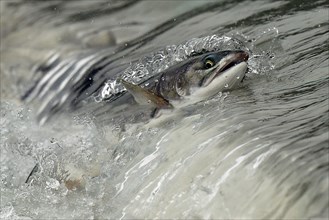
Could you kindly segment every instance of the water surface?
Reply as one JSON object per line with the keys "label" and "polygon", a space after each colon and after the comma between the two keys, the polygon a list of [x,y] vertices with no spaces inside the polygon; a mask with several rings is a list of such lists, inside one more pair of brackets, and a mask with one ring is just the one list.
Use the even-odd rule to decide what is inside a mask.
{"label": "water surface", "polygon": [[[147,218],[288,219],[329,218],[328,131],[329,120],[328,4],[324,1],[145,1],[1,1],[1,183],[1,217],[5,219],[83,218],[96,219],[120,218],[125,219]],[[242,86],[232,91],[223,93],[184,109],[182,116],[161,124],[135,123],[134,111],[115,113],[108,104],[122,89],[116,78],[123,77],[137,83],[189,57],[193,51],[203,50],[244,49],[250,53],[249,70]]]}

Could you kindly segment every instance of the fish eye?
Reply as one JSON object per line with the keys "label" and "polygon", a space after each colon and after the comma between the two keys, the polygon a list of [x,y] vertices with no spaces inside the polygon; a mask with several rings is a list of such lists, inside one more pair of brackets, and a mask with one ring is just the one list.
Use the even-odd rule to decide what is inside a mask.
{"label": "fish eye", "polygon": [[207,69],[212,68],[215,64],[215,62],[213,58],[208,57],[208,58],[205,59],[204,64],[205,69]]}

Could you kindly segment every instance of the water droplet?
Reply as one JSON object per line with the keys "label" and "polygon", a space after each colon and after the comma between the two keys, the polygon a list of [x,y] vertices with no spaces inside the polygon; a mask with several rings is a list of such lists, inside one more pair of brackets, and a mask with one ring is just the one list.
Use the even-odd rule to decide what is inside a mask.
{"label": "water droplet", "polygon": [[240,78],[240,76],[235,77],[239,80]]}
{"label": "water droplet", "polygon": [[230,86],[227,84],[226,83],[224,87],[227,88]]}

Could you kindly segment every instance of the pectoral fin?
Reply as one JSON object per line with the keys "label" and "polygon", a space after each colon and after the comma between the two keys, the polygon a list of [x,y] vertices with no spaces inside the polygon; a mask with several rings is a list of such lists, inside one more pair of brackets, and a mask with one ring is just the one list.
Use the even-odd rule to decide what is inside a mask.
{"label": "pectoral fin", "polygon": [[128,92],[132,94],[136,102],[140,104],[141,105],[149,105],[153,106],[157,108],[173,108],[173,107],[169,102],[169,101],[163,98],[163,97],[156,94],[151,91],[141,87],[139,85],[135,85],[126,81],[122,79],[121,82]]}

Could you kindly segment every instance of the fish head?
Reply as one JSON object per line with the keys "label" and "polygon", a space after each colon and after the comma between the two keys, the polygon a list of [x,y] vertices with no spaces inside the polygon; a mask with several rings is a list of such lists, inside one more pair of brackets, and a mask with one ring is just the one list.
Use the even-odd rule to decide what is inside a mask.
{"label": "fish head", "polygon": [[247,61],[249,57],[248,53],[244,51],[228,51],[210,52],[200,56],[196,57],[190,61],[190,65],[185,72],[183,77],[184,79],[179,81],[186,83],[176,84],[176,91],[184,91],[189,90],[188,94],[192,96],[200,96],[200,98],[205,98],[215,94],[222,91],[228,90],[234,87],[242,81],[245,75],[247,68]]}

